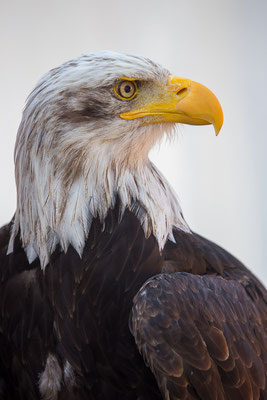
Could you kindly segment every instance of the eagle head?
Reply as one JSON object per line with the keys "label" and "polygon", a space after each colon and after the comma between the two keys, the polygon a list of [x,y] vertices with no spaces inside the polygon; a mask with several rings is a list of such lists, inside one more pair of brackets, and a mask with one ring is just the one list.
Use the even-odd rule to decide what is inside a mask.
{"label": "eagle head", "polygon": [[99,218],[103,223],[109,209],[115,206],[116,201],[120,202],[121,216],[127,207],[134,211],[140,220],[146,236],[154,234],[161,249],[174,228],[189,230],[183,218],[177,199],[168,183],[148,158],[149,149],[166,133],[172,132],[176,123],[197,124],[213,124],[217,135],[221,127],[223,116],[219,102],[207,88],[193,81],[173,76],[166,69],[144,57],[107,52],[85,54],[50,71],[42,77],[28,98],[18,132],[15,151],[15,165],[17,189],[17,207],[8,251],[12,253],[14,239],[19,232],[30,263],[37,257],[44,268],[57,244],[65,252],[71,244],[81,256],[93,218]]}

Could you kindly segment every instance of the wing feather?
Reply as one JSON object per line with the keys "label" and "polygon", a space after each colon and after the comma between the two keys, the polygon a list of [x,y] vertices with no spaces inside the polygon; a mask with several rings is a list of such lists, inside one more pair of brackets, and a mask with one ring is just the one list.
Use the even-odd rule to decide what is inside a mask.
{"label": "wing feather", "polygon": [[[164,399],[175,399],[202,398],[207,400],[222,399],[262,399],[267,398],[267,364],[266,360],[267,354],[267,328],[264,317],[260,310],[260,304],[255,304],[241,283],[233,280],[227,280],[222,277],[209,275],[201,276],[186,273],[160,274],[146,282],[135,297],[130,326],[139,350],[155,376]],[[266,305],[262,301],[262,306],[266,314]]]}

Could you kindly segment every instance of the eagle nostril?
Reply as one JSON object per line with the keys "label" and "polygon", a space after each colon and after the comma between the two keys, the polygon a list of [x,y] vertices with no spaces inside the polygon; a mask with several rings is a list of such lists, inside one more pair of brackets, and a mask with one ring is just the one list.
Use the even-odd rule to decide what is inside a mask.
{"label": "eagle nostril", "polygon": [[182,88],[178,90],[176,94],[178,94],[176,95],[180,97],[186,94],[187,90],[187,88]]}

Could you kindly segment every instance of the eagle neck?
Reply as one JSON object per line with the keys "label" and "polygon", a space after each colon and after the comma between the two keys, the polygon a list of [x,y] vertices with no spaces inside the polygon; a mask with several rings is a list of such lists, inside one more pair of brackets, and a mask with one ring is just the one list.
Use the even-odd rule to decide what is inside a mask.
{"label": "eagle neck", "polygon": [[[132,211],[139,220],[147,239],[151,234],[156,238],[160,252],[168,239],[173,240],[172,232],[173,228],[190,231],[183,217],[180,206],[174,191],[164,177],[150,160],[131,168],[124,164],[118,166],[111,157],[92,157],[82,169],[83,173],[75,177],[72,183],[62,182],[59,175],[47,184],[40,182],[27,182],[28,190],[25,197],[18,198],[18,204],[8,250],[8,254],[13,251],[13,241],[20,230],[22,243],[30,263],[38,257],[42,268],[48,264],[51,256],[58,244],[65,253],[71,244],[82,258],[84,246],[89,234],[93,219],[97,217],[104,226],[106,217],[109,210],[114,208],[118,199],[120,204],[120,220],[123,216],[126,209]],[[50,177],[53,173],[51,164],[47,171]],[[26,193],[22,189],[20,193]]]}

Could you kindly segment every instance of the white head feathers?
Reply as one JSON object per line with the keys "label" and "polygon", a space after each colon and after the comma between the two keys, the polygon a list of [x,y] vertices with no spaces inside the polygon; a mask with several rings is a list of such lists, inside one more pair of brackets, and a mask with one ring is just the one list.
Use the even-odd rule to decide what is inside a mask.
{"label": "white head feathers", "polygon": [[19,232],[30,263],[38,256],[43,269],[46,265],[57,244],[66,252],[70,243],[81,256],[90,228],[92,219],[97,216],[103,221],[109,209],[114,207],[117,196],[121,203],[122,211],[133,206],[134,201],[138,200],[146,212],[146,216],[141,222],[146,235],[154,234],[161,249],[172,234],[173,227],[188,230],[175,195],[167,182],[148,159],[148,152],[156,141],[173,129],[173,124],[159,124],[143,126],[139,120],[125,121],[118,116],[130,106],[114,96],[113,86],[121,76],[132,77],[150,82],[167,82],[169,72],[146,58],[119,54],[110,52],[103,52],[95,54],[86,54],[78,58],[50,71],[40,80],[28,99],[18,132],[15,153],[17,192],[17,208],[8,251],[12,253],[14,239]]}

